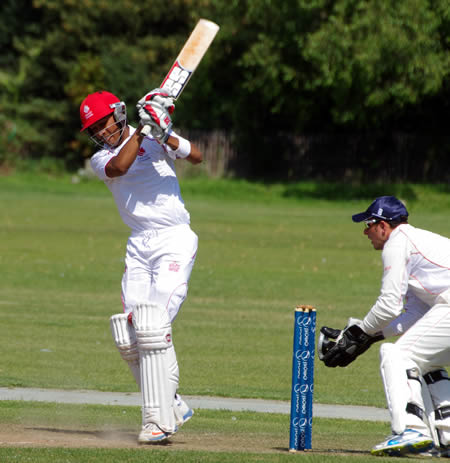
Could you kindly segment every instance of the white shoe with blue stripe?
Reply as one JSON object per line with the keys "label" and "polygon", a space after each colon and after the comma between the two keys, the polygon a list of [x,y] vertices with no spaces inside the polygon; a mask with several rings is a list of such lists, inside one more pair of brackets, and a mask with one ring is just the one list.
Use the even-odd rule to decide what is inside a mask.
{"label": "white shoe with blue stripe", "polygon": [[161,430],[157,424],[153,423],[148,423],[142,427],[141,431],[138,437],[138,442],[142,444],[148,444],[165,443],[177,430],[177,429],[172,433],[168,433]]}
{"label": "white shoe with blue stripe", "polygon": [[401,434],[389,436],[385,441],[375,446],[371,451],[371,455],[397,456],[401,456],[407,454],[415,454],[425,452],[429,450],[433,447],[433,440],[432,438],[412,429],[407,429]]}
{"label": "white shoe with blue stripe", "polygon": [[176,423],[179,428],[193,417],[194,412],[181,397],[179,394],[176,394],[175,397],[174,409],[176,418]]}

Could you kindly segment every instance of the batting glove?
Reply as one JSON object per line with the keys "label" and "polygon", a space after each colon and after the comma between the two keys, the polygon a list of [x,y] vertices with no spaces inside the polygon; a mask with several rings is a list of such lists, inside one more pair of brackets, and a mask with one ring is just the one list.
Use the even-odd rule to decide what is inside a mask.
{"label": "batting glove", "polygon": [[143,127],[140,134],[147,135],[150,133],[160,144],[164,144],[168,138],[173,124],[170,116],[173,112],[175,108],[173,100],[163,89],[158,88],[151,91],[138,101],[137,106],[140,122]]}
{"label": "batting glove", "polygon": [[160,105],[154,104],[147,105],[138,109],[138,113],[140,118],[140,123],[143,127],[141,130],[141,134],[146,135],[150,134],[161,144],[165,144],[168,138],[173,124],[172,123],[169,113],[163,109]]}
{"label": "batting glove", "polygon": [[172,99],[165,89],[158,88],[154,89],[139,100],[136,107],[142,107],[150,103],[157,103],[163,108],[171,115],[175,111],[175,106]]}

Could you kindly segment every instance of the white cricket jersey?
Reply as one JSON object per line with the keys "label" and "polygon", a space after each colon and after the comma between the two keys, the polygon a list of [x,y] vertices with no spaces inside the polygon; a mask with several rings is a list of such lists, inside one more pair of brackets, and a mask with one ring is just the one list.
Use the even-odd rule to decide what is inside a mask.
{"label": "white cricket jersey", "polygon": [[[105,168],[112,157],[116,156],[129,138],[116,148],[105,147],[93,155],[91,159],[91,166],[98,177],[105,183],[112,193],[123,221],[128,226],[135,232],[140,232],[148,230],[159,230],[163,228],[190,223],[190,217],[184,205],[175,171],[174,162],[167,154],[165,146],[159,144],[153,137],[145,137],[140,147],[138,156],[126,174],[122,176],[111,178],[106,175]],[[137,130],[130,126],[130,136]],[[174,132],[170,134],[178,137]]]}
{"label": "white cricket jersey", "polygon": [[[393,230],[382,251],[383,275],[380,296],[363,321],[363,330],[369,334],[373,334],[388,327],[387,333],[383,330],[384,335],[401,334],[436,303],[437,297],[450,289],[450,239],[428,231],[416,228],[408,224],[402,224]],[[396,327],[392,326],[402,317],[402,322]],[[401,314],[404,307],[406,312]]]}

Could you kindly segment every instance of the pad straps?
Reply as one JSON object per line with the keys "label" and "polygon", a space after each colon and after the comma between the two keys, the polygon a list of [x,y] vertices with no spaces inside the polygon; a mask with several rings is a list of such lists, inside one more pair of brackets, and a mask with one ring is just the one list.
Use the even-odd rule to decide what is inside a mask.
{"label": "pad straps", "polygon": [[407,403],[406,410],[406,412],[414,415],[421,419],[423,422],[424,420],[424,410],[423,410],[418,406],[412,403]]}
{"label": "pad straps", "polygon": [[445,419],[450,417],[450,406],[446,406],[435,410],[435,419],[438,420],[445,420]]}
{"label": "pad straps", "polygon": [[448,374],[446,370],[440,369],[439,369],[423,375],[423,377],[427,385],[433,384],[439,381],[444,380],[449,380]]}

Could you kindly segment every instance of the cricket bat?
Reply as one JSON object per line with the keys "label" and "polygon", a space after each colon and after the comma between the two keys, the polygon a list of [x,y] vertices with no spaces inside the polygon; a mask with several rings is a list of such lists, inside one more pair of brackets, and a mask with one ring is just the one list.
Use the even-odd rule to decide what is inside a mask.
{"label": "cricket bat", "polygon": [[175,101],[177,100],[197,67],[214,39],[220,27],[213,22],[205,19],[200,19],[177,57],[170,70],[164,79],[160,87],[165,89]]}

